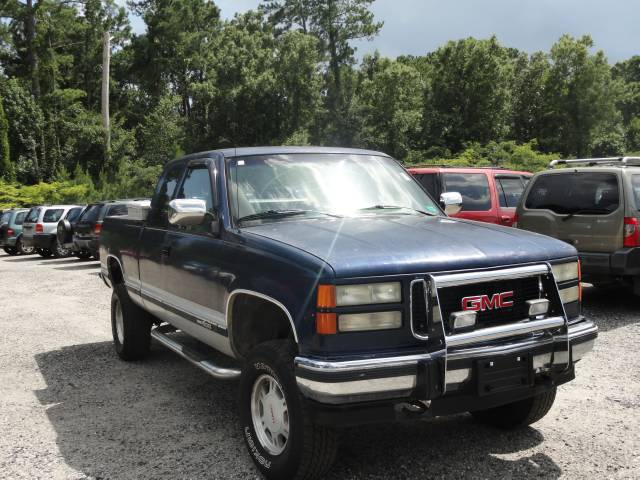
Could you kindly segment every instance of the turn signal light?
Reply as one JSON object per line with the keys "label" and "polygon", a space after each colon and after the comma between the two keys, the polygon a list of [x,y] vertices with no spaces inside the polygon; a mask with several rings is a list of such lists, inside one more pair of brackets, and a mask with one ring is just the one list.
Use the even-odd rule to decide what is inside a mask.
{"label": "turn signal light", "polygon": [[94,229],[94,234],[99,235],[101,232],[102,228],[102,224],[103,223],[99,222],[95,224]]}
{"label": "turn signal light", "polygon": [[638,219],[634,217],[624,217],[624,241],[623,243],[624,247],[635,247],[640,246],[639,239],[639,230]]}
{"label": "turn signal light", "polygon": [[38,223],[35,227],[35,232],[38,233],[43,233],[44,231],[43,225]]}
{"label": "turn signal light", "polygon": [[323,335],[337,334],[337,317],[336,313],[332,313],[322,312],[322,310],[328,309],[332,309],[336,307],[336,290],[334,285],[318,285],[317,292],[317,306],[318,312],[316,316],[316,333]]}

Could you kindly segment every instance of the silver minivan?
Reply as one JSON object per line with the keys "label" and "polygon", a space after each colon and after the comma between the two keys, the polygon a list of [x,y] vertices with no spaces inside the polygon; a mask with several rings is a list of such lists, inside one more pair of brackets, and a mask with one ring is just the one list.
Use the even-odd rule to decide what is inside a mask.
{"label": "silver minivan", "polygon": [[25,246],[35,248],[37,253],[44,257],[48,257],[52,255],[57,258],[68,256],[71,252],[63,247],[57,240],[57,227],[59,220],[79,215],[84,207],[77,205],[48,205],[46,206],[39,206],[31,208],[25,219],[23,226],[23,242]]}

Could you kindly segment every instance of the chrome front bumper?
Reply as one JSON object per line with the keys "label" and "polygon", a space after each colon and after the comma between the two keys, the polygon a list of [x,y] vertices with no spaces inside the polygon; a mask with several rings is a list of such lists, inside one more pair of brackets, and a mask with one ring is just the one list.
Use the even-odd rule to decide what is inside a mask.
{"label": "chrome front bumper", "polygon": [[[484,329],[468,334],[450,336],[448,342],[451,347],[451,340],[458,347],[445,353],[446,384],[442,385],[441,392],[454,391],[456,387],[472,379],[474,362],[483,358],[530,354],[535,372],[540,374],[555,367],[571,367],[593,348],[598,329],[594,323],[583,319],[568,326],[568,333],[554,336],[542,333],[542,330],[564,326],[564,319],[558,317],[537,321]],[[431,372],[430,365],[442,360],[442,356],[427,353],[403,356],[367,358],[333,361],[304,357],[295,357],[295,367],[297,383],[304,396],[319,402],[329,404],[343,404],[371,400],[408,398],[415,392],[421,381],[420,371]],[[474,346],[470,345],[497,339],[503,340],[501,344]],[[507,338],[517,336],[518,340],[509,342]],[[534,334],[523,340],[522,334]]]}

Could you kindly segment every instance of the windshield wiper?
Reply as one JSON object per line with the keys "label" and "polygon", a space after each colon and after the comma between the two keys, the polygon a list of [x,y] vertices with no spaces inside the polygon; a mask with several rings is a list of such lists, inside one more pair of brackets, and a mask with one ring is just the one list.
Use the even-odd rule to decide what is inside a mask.
{"label": "windshield wiper", "polygon": [[241,217],[238,220],[238,222],[273,218],[283,218],[293,216],[308,214],[317,214],[339,218],[341,216],[328,213],[312,210],[295,209],[283,210],[285,209],[279,210],[272,209]]}
{"label": "windshield wiper", "polygon": [[413,208],[404,206],[382,205],[375,205],[359,209],[361,211],[375,210],[398,209],[410,210],[424,215],[431,216],[436,216],[436,214]]}
{"label": "windshield wiper", "polygon": [[589,208],[585,209],[579,209],[571,212],[567,214],[567,216],[562,218],[562,221],[566,221],[574,217],[575,215],[580,214],[605,214],[610,213],[609,210],[604,209],[592,208]]}

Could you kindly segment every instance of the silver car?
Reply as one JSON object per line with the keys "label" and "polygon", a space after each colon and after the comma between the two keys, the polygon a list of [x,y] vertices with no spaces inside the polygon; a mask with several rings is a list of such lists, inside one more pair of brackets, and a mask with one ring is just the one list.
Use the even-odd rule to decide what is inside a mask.
{"label": "silver car", "polygon": [[28,247],[34,247],[37,253],[44,257],[48,257],[52,255],[57,258],[69,256],[71,252],[58,242],[57,237],[57,226],[59,221],[70,216],[78,215],[84,207],[77,205],[48,205],[46,206],[39,206],[31,208],[28,213],[23,225],[23,235],[22,240],[24,245]]}

